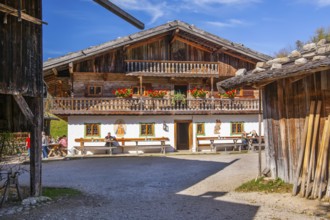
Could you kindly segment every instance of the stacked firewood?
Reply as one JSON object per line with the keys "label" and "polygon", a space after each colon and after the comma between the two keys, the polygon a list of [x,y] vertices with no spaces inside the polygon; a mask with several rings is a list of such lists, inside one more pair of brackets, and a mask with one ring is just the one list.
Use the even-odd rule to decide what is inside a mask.
{"label": "stacked firewood", "polygon": [[[303,197],[315,199],[320,199],[324,197],[330,200],[330,165],[329,161],[330,115],[327,117],[322,130],[320,124],[320,119],[322,103],[321,101],[316,102],[311,100],[310,112],[306,117],[304,129],[302,136],[302,146],[299,153],[297,172],[294,180],[293,195],[297,195],[298,193]],[[319,135],[321,135],[321,139],[319,141]]]}

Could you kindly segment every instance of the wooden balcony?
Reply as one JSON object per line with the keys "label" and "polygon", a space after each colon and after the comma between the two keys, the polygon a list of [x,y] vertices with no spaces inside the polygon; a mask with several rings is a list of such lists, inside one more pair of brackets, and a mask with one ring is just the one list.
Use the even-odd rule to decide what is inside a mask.
{"label": "wooden balcony", "polygon": [[180,77],[219,77],[220,67],[220,63],[216,62],[209,62],[187,61],[161,61],[139,60],[126,60],[126,72],[128,75],[139,76],[155,76]]}
{"label": "wooden balcony", "polygon": [[259,104],[258,99],[233,99],[235,100],[227,99],[188,99],[183,102],[175,101],[170,99],[134,98],[129,99],[115,98],[54,98],[48,100],[48,105],[51,113],[59,115],[109,115],[113,114],[132,115],[136,115],[177,114],[258,114]]}

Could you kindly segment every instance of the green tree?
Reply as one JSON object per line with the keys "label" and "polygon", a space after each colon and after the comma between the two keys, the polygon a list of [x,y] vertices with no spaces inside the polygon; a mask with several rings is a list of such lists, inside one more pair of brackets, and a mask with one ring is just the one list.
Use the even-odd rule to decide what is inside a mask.
{"label": "green tree", "polygon": [[301,50],[303,48],[304,42],[303,42],[299,40],[297,40],[295,44],[296,45],[296,49],[299,50]]}
{"label": "green tree", "polygon": [[291,48],[295,48],[297,50],[302,50],[302,49],[305,44],[314,42],[315,43],[319,42],[322,39],[326,39],[329,43],[330,41],[330,27],[326,28],[322,27],[316,29],[314,35],[309,38],[311,39],[306,42],[300,41],[302,40],[297,40],[295,43],[295,47],[289,46],[281,49],[277,52],[274,53],[274,56],[277,57],[284,57],[288,55],[293,49]]}
{"label": "green tree", "polygon": [[327,28],[321,27],[319,28],[317,28],[314,35],[312,36],[310,41],[313,42],[317,43],[319,40],[324,39],[328,40],[329,42],[330,38],[330,27],[326,29]]}

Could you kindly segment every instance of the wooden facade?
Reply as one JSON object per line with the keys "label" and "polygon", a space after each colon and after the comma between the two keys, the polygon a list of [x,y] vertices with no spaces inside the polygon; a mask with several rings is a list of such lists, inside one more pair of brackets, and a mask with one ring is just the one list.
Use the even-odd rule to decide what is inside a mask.
{"label": "wooden facade", "polygon": [[[302,52],[288,58],[273,60],[266,63],[260,63],[259,66],[263,66],[267,68],[258,73],[249,72],[247,75],[239,76],[221,82],[217,84],[219,91],[247,85],[262,89],[263,112],[266,146],[266,166],[271,172],[273,178],[278,177],[288,182],[294,183],[293,195],[297,194],[299,191],[302,196],[321,199],[330,187],[329,159],[328,152],[330,143],[329,138],[330,133],[327,125],[330,119],[330,46],[323,40],[316,44],[307,45]],[[285,62],[280,64],[280,68],[270,68],[274,63],[284,61]],[[329,198],[330,194],[325,195]]]}
{"label": "wooden facade", "polygon": [[[306,76],[298,81],[293,81],[289,78],[279,80],[264,87],[262,97],[263,97],[264,109],[263,114],[265,126],[268,130],[265,130],[265,135],[268,139],[269,147],[269,157],[267,163],[272,170],[273,174],[289,182],[293,183],[298,166],[300,149],[305,147],[302,142],[304,126],[306,118],[311,113],[311,101],[317,102],[321,101],[320,121],[316,139],[316,144],[314,147],[317,153],[319,150],[323,131],[326,120],[330,114],[330,71],[318,72],[314,74]],[[313,110],[316,111],[316,104]]]}
{"label": "wooden facade", "polygon": [[[134,88],[138,89],[138,94],[133,95],[133,102],[148,102],[148,97],[142,92],[148,90],[165,90],[169,91],[168,99],[175,93],[177,87],[184,86],[186,95],[190,98],[187,91],[196,87],[203,88],[209,91],[209,98],[219,98],[213,88],[218,81],[234,76],[236,70],[240,68],[253,69],[257,61],[266,61],[269,57],[200,30],[183,22],[174,21],[169,23],[97,46],[83,50],[61,57],[49,60],[44,63],[44,78],[47,84],[49,93],[55,99],[51,100],[54,113],[66,115],[71,114],[73,109],[77,114],[91,114],[91,111],[86,111],[81,105],[82,101],[90,103],[96,98],[100,100],[115,98],[113,91],[120,88]],[[255,98],[255,92],[249,88],[240,93],[246,98]],[[125,106],[119,106],[117,111],[103,111],[103,114],[126,114],[124,110]],[[88,89],[92,86],[100,87],[100,94],[96,96],[89,94]],[[76,107],[65,105],[58,106],[58,103],[63,103],[65,97],[69,97]],[[141,109],[148,109],[140,106],[137,114],[142,114],[148,112]],[[207,107],[205,112],[210,112],[216,108]],[[85,111],[78,112],[80,108]],[[153,114],[158,113],[153,110]]]}
{"label": "wooden facade", "polygon": [[36,196],[41,195],[41,149],[41,133],[43,125],[43,88],[42,63],[42,0],[19,1],[0,0],[0,61],[0,102],[1,106],[0,115],[0,130],[12,132],[31,132],[31,158],[30,162],[31,178],[31,195]]}

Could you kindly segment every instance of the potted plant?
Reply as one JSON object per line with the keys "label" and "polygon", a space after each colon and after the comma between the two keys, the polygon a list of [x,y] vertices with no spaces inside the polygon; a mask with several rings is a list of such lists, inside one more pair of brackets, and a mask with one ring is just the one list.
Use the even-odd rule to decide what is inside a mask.
{"label": "potted plant", "polygon": [[127,98],[131,98],[133,94],[133,93],[132,89],[122,88],[118,89],[117,89],[113,92],[116,97]]}
{"label": "potted plant", "polygon": [[232,90],[227,91],[221,95],[223,96],[221,97],[233,99],[236,95],[236,90],[234,89]]}
{"label": "potted plant", "polygon": [[178,105],[183,104],[187,103],[186,102],[186,95],[180,92],[175,92],[175,93],[172,97],[172,103],[173,105],[178,104]]}
{"label": "potted plant", "polygon": [[195,98],[205,98],[207,93],[208,92],[203,89],[193,88],[195,89],[189,90],[189,93]]}
{"label": "potted plant", "polygon": [[146,95],[147,95],[152,98],[165,98],[163,97],[167,95],[167,91],[165,90],[148,90],[147,92],[146,90]]}

